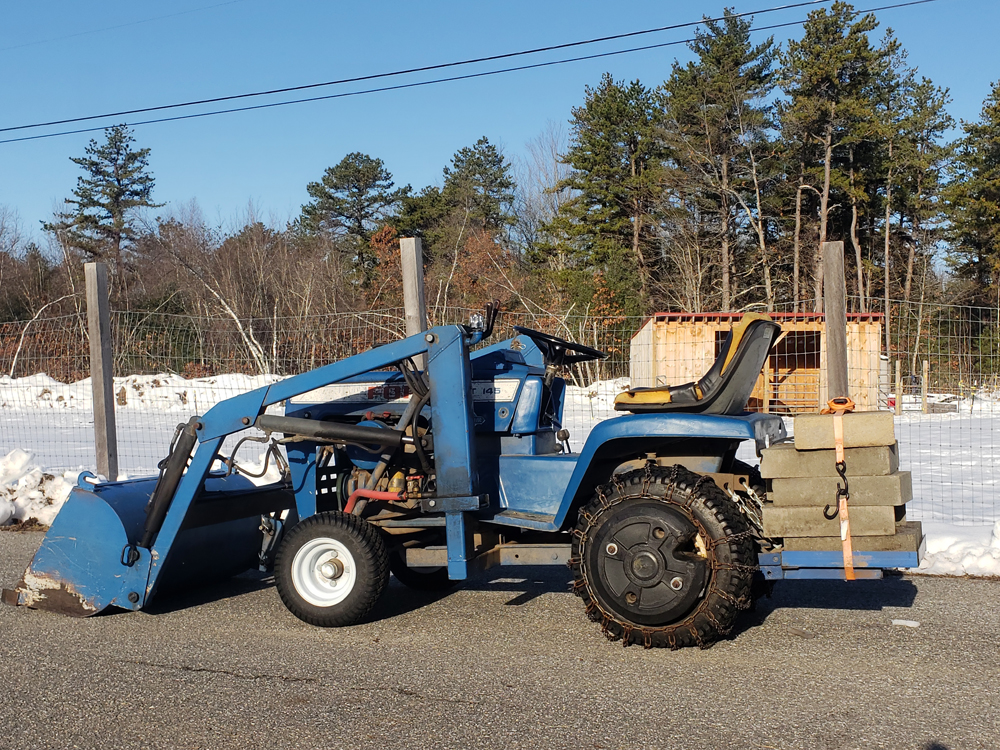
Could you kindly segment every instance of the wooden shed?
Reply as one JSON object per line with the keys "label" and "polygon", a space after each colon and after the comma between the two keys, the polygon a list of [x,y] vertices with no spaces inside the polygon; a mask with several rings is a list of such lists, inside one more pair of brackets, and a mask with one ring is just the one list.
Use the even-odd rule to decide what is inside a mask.
{"label": "wooden shed", "polygon": [[[742,318],[742,313],[657,313],[648,319],[630,341],[630,378],[632,387],[681,384],[699,379],[714,362],[730,330]],[[770,313],[782,329],[747,406],[752,410],[786,413],[815,411],[827,402],[825,317],[822,313]],[[848,314],[847,330],[848,372],[851,395],[860,409],[885,408],[888,375],[887,366],[882,357],[882,314]]]}

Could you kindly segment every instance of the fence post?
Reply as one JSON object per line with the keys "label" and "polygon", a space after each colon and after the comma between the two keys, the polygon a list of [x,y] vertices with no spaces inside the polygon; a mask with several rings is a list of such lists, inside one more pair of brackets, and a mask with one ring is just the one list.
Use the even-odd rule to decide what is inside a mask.
{"label": "fence post", "polygon": [[85,263],[88,327],[90,350],[90,365],[92,384],[96,458],[98,472],[114,482],[118,477],[118,455],[115,418],[110,317],[107,266],[103,263]]}
{"label": "fence post", "polygon": [[[422,256],[422,243],[420,238],[400,238],[401,263],[406,327],[406,335],[410,336],[421,333],[427,328],[426,305],[425,301]],[[422,354],[417,364],[422,370],[425,366],[425,362]]]}
{"label": "fence post", "polygon": [[895,362],[895,416],[901,416],[902,410],[902,391],[901,368],[901,364],[898,358]]}
{"label": "fence post", "polygon": [[929,368],[929,360],[923,360],[922,367],[921,397],[922,405],[922,411],[924,414],[928,413],[928,390]]}
{"label": "fence post", "polygon": [[849,397],[846,331],[846,288],[844,264],[844,242],[838,241],[823,243],[823,270],[826,347],[827,353],[828,398]]}

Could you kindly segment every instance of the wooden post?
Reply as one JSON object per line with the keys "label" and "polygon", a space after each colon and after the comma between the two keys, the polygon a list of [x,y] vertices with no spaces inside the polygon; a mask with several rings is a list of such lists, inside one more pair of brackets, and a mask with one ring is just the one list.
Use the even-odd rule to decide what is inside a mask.
{"label": "wooden post", "polygon": [[922,411],[924,414],[928,413],[928,390],[929,368],[929,360],[923,360],[922,367],[921,395]]}
{"label": "wooden post", "polygon": [[902,410],[902,394],[901,365],[900,360],[896,359],[895,362],[895,415],[900,417]]}
{"label": "wooden post", "polygon": [[[400,246],[402,275],[406,330],[407,337],[418,334],[427,329],[426,304],[425,300],[422,255],[422,243],[420,238],[400,238]],[[422,370],[425,366],[425,359],[422,355],[417,364]]]}
{"label": "wooden post", "polygon": [[844,265],[844,242],[824,242],[823,249],[823,276],[825,304],[825,328],[828,382],[828,399],[850,396],[848,384],[846,320],[846,287]]}
{"label": "wooden post", "polygon": [[85,263],[85,273],[93,400],[93,409],[97,471],[113,482],[118,479],[118,459],[112,362],[112,341],[111,334],[107,266],[103,263]]}

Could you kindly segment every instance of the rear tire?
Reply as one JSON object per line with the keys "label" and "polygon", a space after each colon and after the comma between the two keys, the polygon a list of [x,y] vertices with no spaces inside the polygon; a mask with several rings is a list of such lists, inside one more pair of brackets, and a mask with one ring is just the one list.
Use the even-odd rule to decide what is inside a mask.
{"label": "rear tire", "polygon": [[573,538],[574,591],[584,600],[589,618],[598,623],[609,640],[622,640],[625,645],[678,648],[696,645],[705,648],[729,633],[740,612],[751,605],[750,585],[755,567],[755,545],[748,525],[739,509],[710,478],[700,476],[680,466],[669,468],[653,466],[615,476],[607,486],[598,487],[594,498],[580,512]]}
{"label": "rear tire", "polygon": [[316,514],[295,525],[284,535],[275,558],[275,579],[279,595],[289,611],[304,622],[321,627],[335,627],[355,624],[370,612],[386,588],[389,574],[388,552],[381,535],[372,525],[357,516],[334,511]]}

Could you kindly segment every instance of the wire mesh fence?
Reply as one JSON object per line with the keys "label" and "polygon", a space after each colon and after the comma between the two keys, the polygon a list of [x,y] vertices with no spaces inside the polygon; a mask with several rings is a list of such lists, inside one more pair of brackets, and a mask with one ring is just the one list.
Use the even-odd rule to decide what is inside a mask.
{"label": "wire mesh fence", "polygon": [[[859,409],[896,409],[902,468],[914,471],[914,499],[909,512],[914,519],[982,523],[1000,519],[1000,495],[995,478],[1000,449],[1000,314],[996,309],[895,302],[862,310],[859,300],[851,300],[848,325],[849,383]],[[121,471],[130,474],[151,473],[166,452],[175,425],[229,397],[403,337],[405,326],[402,309],[289,318],[249,319],[128,312],[113,312],[115,395]],[[565,423],[579,449],[594,422],[616,416],[613,400],[623,388],[685,383],[696,380],[710,368],[740,314],[665,313],[642,318],[544,315],[512,312],[500,316],[493,341],[512,336],[516,325],[536,329],[608,352],[607,359],[575,366],[567,374],[570,386]],[[85,315],[76,315],[0,324],[0,456],[16,448],[27,449],[46,470],[93,469],[93,418]],[[816,411],[826,400],[826,343],[824,318],[790,302],[772,313],[783,331],[756,384],[747,408],[783,415],[791,430],[794,413]],[[452,310],[449,322],[463,322],[473,310]]]}

